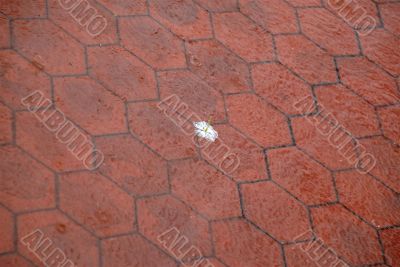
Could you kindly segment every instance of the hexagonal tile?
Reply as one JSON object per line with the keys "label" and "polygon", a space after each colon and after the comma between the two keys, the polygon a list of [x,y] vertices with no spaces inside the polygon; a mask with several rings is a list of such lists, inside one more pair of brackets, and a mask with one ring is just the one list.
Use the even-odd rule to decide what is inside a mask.
{"label": "hexagonal tile", "polygon": [[221,13],[213,15],[213,20],[216,38],[219,40],[231,50],[242,58],[249,62],[260,61],[268,61],[273,59],[273,48],[271,35],[262,28],[246,17],[237,11],[233,13]]}
{"label": "hexagonal tile", "polygon": [[381,125],[384,135],[400,145],[400,125],[396,122],[400,122],[400,106],[398,105],[396,106],[391,106],[378,109],[378,114],[380,118]]}
{"label": "hexagonal tile", "polygon": [[[214,257],[209,257],[207,258],[203,258],[203,260],[199,263],[198,267],[225,267],[226,265],[220,262],[222,261],[218,260]],[[185,263],[182,263],[178,266],[181,267],[186,267]]]}
{"label": "hexagonal tile", "polygon": [[43,166],[18,149],[10,146],[5,146],[0,148],[1,154],[0,167],[2,175],[2,179],[0,181],[0,194],[1,202],[15,212],[28,211],[26,210],[37,209],[50,208],[55,206],[55,194],[54,177],[53,173]]}
{"label": "hexagonal tile", "polygon": [[104,240],[102,242],[102,246],[104,267],[119,266],[119,267],[142,266],[154,267],[159,266],[172,267],[176,267],[176,264],[174,260],[163,253],[154,245],[139,235],[131,235],[127,236],[121,236]]}
{"label": "hexagonal tile", "polygon": [[238,9],[237,2],[236,0],[197,0],[196,2],[208,10],[216,12],[231,11],[237,10]]}
{"label": "hexagonal tile", "polygon": [[133,198],[131,197],[100,174],[87,172],[74,173],[64,174],[60,176],[60,208],[82,224],[87,226],[97,234],[102,237],[129,232],[133,230],[134,220],[134,205]]}
{"label": "hexagonal tile", "polygon": [[171,0],[150,0],[149,3],[150,12],[151,16],[164,25],[177,35],[184,39],[189,39],[208,38],[212,37],[212,33],[209,16],[208,12],[201,8],[192,0],[183,0],[179,1]]}
{"label": "hexagonal tile", "polygon": [[6,267],[16,267],[14,266],[23,267],[34,267],[34,265],[29,262],[22,257],[16,254],[9,254],[1,256],[0,257],[0,265]]}
{"label": "hexagonal tile", "polygon": [[[0,216],[2,219],[0,222],[0,235],[2,238],[2,240],[0,244],[0,253],[4,253],[6,252],[13,251],[14,249],[14,219],[12,213],[1,206],[0,207]],[[1,263],[1,258],[0,261]]]}
{"label": "hexagonal tile", "polygon": [[10,22],[8,18],[2,14],[0,14],[0,32],[2,32],[2,36],[0,38],[0,48],[8,48],[10,45],[10,30],[9,32],[10,26]]}
{"label": "hexagonal tile", "polygon": [[12,143],[12,117],[12,113],[8,107],[1,103],[0,104],[0,144]]}
{"label": "hexagonal tile", "polygon": [[300,151],[296,147],[276,149],[267,152],[272,179],[308,205],[315,205],[335,201],[336,197],[333,185],[332,178],[330,171],[318,164],[308,156]]}
{"label": "hexagonal tile", "polygon": [[321,1],[319,0],[288,0],[288,4],[289,3],[296,7],[314,7],[321,6]]}
{"label": "hexagonal tile", "polygon": [[339,127],[334,130],[331,126],[327,135],[324,127],[326,127],[330,121],[326,122],[324,117],[320,116],[310,116],[312,117],[300,118],[296,118],[292,120],[293,133],[298,147],[304,150],[314,158],[324,164],[332,170],[347,168],[355,166],[356,160],[358,159],[355,146],[352,142],[352,137],[346,133],[346,131]]}
{"label": "hexagonal tile", "polygon": [[400,265],[398,261],[400,257],[400,245],[398,241],[400,238],[400,228],[394,228],[392,229],[388,229],[381,232],[381,237],[385,252],[387,256],[388,264],[389,264],[394,267],[399,267]]}
{"label": "hexagonal tile", "polygon": [[[314,260],[320,258],[318,257],[325,258],[325,251],[320,251],[324,248],[319,248],[315,249],[316,253],[312,250],[317,243],[314,241],[308,242],[287,245],[284,248],[286,259],[287,266],[294,267],[299,267],[304,266],[311,267],[330,266],[328,265],[322,265],[325,263],[319,264],[319,260]],[[310,246],[310,250],[306,250],[309,248]],[[314,256],[315,254],[315,258],[310,256]],[[329,262],[324,262],[327,263],[329,264]]]}
{"label": "hexagonal tile", "polygon": [[324,114],[330,114],[346,129],[354,136],[359,137],[379,134],[379,123],[374,108],[364,100],[345,88],[343,85],[331,85],[329,86],[319,86],[315,92],[319,104]]}
{"label": "hexagonal tile", "polygon": [[125,135],[111,136],[96,138],[96,147],[104,153],[104,162],[100,167],[100,171],[115,181],[119,185],[131,193],[138,196],[163,193],[168,191],[167,164],[160,157],[130,135]]}
{"label": "hexagonal tile", "polygon": [[[218,139],[205,147],[201,146],[201,153],[203,158],[211,164],[231,177],[236,181],[253,181],[267,178],[267,173],[263,150],[263,149],[254,143],[231,126],[229,125],[213,125],[214,129],[218,132]],[[237,162],[231,158],[231,155],[235,155]],[[230,162],[232,159],[234,162]]]}
{"label": "hexagonal tile", "polygon": [[376,160],[376,166],[369,172],[385,183],[397,192],[400,193],[400,147],[393,145],[387,140],[381,137],[374,137],[368,139],[360,140],[360,143],[364,146],[366,151],[374,156]]}
{"label": "hexagonal tile", "polygon": [[150,18],[148,17],[131,17],[127,18],[119,18],[119,25],[121,40],[122,44],[129,50],[149,64],[153,67],[158,69],[175,68],[184,68],[186,65],[183,43],[179,38],[175,36],[166,29]]}
{"label": "hexagonal tile", "polygon": [[189,68],[202,79],[215,88],[225,93],[231,93],[243,91],[249,91],[251,86],[249,70],[245,62],[224,47],[216,41],[205,40],[207,41],[201,41],[189,42],[187,45],[187,50],[189,62]]}
{"label": "hexagonal tile", "polygon": [[292,143],[286,118],[272,107],[253,94],[244,94],[242,95],[232,95],[227,97],[227,107],[230,123],[249,136],[263,147],[285,145]]}
{"label": "hexagonal tile", "polygon": [[177,161],[171,164],[170,169],[170,176],[172,189],[172,193],[187,203],[199,212],[211,219],[221,219],[231,217],[237,217],[241,215],[239,195],[236,184],[220,172],[203,161],[198,159],[188,159],[190,160]]}
{"label": "hexagonal tile", "polygon": [[81,42],[89,45],[115,43],[117,42],[117,37],[116,20],[111,13],[102,6],[93,0],[89,0],[81,1],[75,4],[70,5],[70,2],[62,4],[59,0],[49,0],[49,17],[54,23],[62,28]]}
{"label": "hexagonal tile", "polygon": [[216,255],[224,261],[229,266],[235,267],[248,266],[268,266],[275,267],[282,266],[283,262],[280,251],[279,245],[267,235],[259,231],[253,226],[243,220],[231,220],[227,221],[221,221],[212,223],[212,229],[214,236]]}
{"label": "hexagonal tile", "polygon": [[278,53],[278,57],[281,62],[290,68],[310,83],[315,84],[326,82],[336,82],[337,80],[333,58],[329,54],[301,35],[287,35],[285,36],[277,36],[275,39]]}
{"label": "hexagonal tile", "polygon": [[[310,229],[310,224],[307,209],[301,203],[277,186],[271,182],[261,182],[259,183],[245,184],[241,185],[241,190],[243,199],[244,211],[246,218],[247,218],[256,224],[262,229],[270,234],[282,242],[288,242],[296,240],[297,237]],[[311,238],[311,235],[304,235],[304,239]]]}
{"label": "hexagonal tile", "polygon": [[314,224],[314,228],[318,237],[322,239],[326,246],[330,247],[334,251],[341,257],[352,265],[367,265],[382,262],[382,257],[377,234],[374,228],[361,221],[350,212],[340,205],[334,205],[330,206],[315,208],[311,211]]}
{"label": "hexagonal tile", "polygon": [[199,249],[199,250],[203,256],[209,256],[211,253],[211,242],[208,222],[204,219],[195,213],[187,206],[180,201],[170,196],[161,196],[137,200],[137,209],[138,215],[139,231],[145,236],[170,255],[175,256],[172,252],[168,250],[162,245],[158,239],[158,237],[175,227],[179,233],[179,238],[186,237],[188,241],[187,246],[192,245]]}
{"label": "hexagonal tile", "polygon": [[74,77],[58,78],[54,80],[54,90],[56,105],[69,118],[77,123],[91,134],[96,135],[113,133],[126,132],[125,108],[123,102],[117,97],[108,91],[102,86],[86,76],[84,77]]}
{"label": "hexagonal tile", "polygon": [[313,8],[311,9],[300,9],[298,12],[302,30],[303,33],[317,43],[326,49],[329,53],[337,55],[344,55],[359,54],[359,50],[355,34],[352,28],[324,8]]}
{"label": "hexagonal tile", "polygon": [[307,105],[313,104],[310,86],[304,81],[293,74],[286,68],[282,65],[277,63],[272,63],[270,64],[258,64],[253,66],[252,73],[254,88],[256,92],[285,113],[292,115],[299,114],[299,111],[295,108],[294,104],[300,100],[298,99],[306,99]]}
{"label": "hexagonal tile", "polygon": [[0,51],[0,84],[2,85],[0,98],[9,105],[16,109],[20,109],[25,108],[21,102],[21,99],[27,96],[36,90],[40,90],[45,97],[50,98],[51,94],[50,81],[47,75],[42,72],[32,64],[25,60],[15,52],[10,50]]}
{"label": "hexagonal tile", "polygon": [[98,2],[100,3],[108,9],[115,15],[123,16],[128,15],[137,15],[146,14],[147,12],[146,0],[127,1],[121,0],[99,0]]}
{"label": "hexagonal tile", "polygon": [[363,50],[364,54],[370,59],[376,63],[381,66],[387,71],[393,75],[400,75],[400,50],[396,48],[400,46],[400,39],[388,32],[383,29],[376,29],[369,34],[364,36],[360,36],[361,43]]}
{"label": "hexagonal tile", "polygon": [[[42,265],[40,259],[46,259],[52,251],[57,248],[65,254],[66,258],[73,262],[74,266],[98,266],[99,252],[96,238],[72,221],[59,211],[41,211],[22,215],[18,217],[18,235],[21,239],[27,237],[27,244],[32,247],[37,245],[42,240],[48,240],[50,249],[41,246],[36,248],[34,254],[23,242],[18,242],[18,250],[23,256],[27,258],[38,266]],[[37,231],[41,231],[44,236],[39,235]]]}
{"label": "hexagonal tile", "polygon": [[[82,169],[84,166],[83,162],[74,156],[74,152],[85,151],[83,139],[74,136],[81,134],[89,140],[84,132],[83,132],[73,124],[69,124],[66,126],[61,128],[56,134],[52,132],[32,114],[27,112],[18,112],[16,118],[16,143],[36,158],[53,169],[59,171],[68,171],[78,169]],[[72,150],[68,149],[72,146]]]}
{"label": "hexagonal tile", "polygon": [[400,102],[400,94],[396,87],[396,81],[387,73],[376,66],[375,64],[364,58],[358,57],[354,58],[337,58],[337,63],[339,70],[340,77],[342,82],[371,103],[375,105],[394,104],[392,103]]}
{"label": "hexagonal tile", "polygon": [[207,120],[211,116],[213,122],[220,122],[226,120],[223,96],[220,92],[211,87],[189,71],[170,71],[166,72],[158,72],[158,79],[160,91],[160,99],[166,99],[172,95],[176,95],[185,103],[186,103],[191,111],[196,113],[198,117],[202,118],[203,120]]}
{"label": "hexagonal tile", "polygon": [[397,35],[400,35],[400,28],[399,24],[398,15],[396,15],[400,13],[400,4],[398,3],[389,3],[385,4],[379,5],[379,10],[382,17],[384,23],[384,27],[388,30]]}
{"label": "hexagonal tile", "polygon": [[273,33],[291,33],[298,32],[298,26],[296,21],[296,17],[294,8],[290,6],[287,2],[278,0],[240,0],[240,11],[251,18],[255,21],[260,25]]}
{"label": "hexagonal tile", "polygon": [[71,74],[80,74],[85,72],[84,51],[83,47],[75,40],[69,36],[48,20],[18,20],[13,22],[13,31],[15,39],[15,48],[22,54],[30,60],[34,62],[46,71],[54,75]]}
{"label": "hexagonal tile", "polygon": [[144,103],[136,103],[128,105],[129,119],[129,123],[132,133],[140,138],[145,143],[166,159],[173,159],[191,157],[196,155],[195,145],[190,136],[186,135],[182,128],[178,127],[173,120],[176,120],[175,116],[170,118],[162,110],[157,107],[158,103],[156,102],[146,102]]}
{"label": "hexagonal tile", "polygon": [[10,16],[14,18],[41,18],[46,17],[46,0],[16,0],[11,2],[6,0],[0,0],[0,12],[4,13],[5,15]]}
{"label": "hexagonal tile", "polygon": [[[357,29],[361,35],[368,34],[368,30],[363,30],[360,28],[367,26],[374,27],[380,25],[380,20],[376,4],[374,2],[366,0],[353,1],[345,2],[337,0],[333,1],[329,0],[322,0],[324,6],[331,11],[349,25],[355,29]],[[368,22],[374,23],[376,24],[369,24]]]}
{"label": "hexagonal tile", "polygon": [[377,227],[383,227],[393,225],[400,224],[400,198],[396,194],[368,175],[364,175],[352,170],[351,172],[341,172],[336,174],[336,184],[339,195],[340,201],[342,203],[366,220]]}
{"label": "hexagonal tile", "polygon": [[[124,49],[118,46],[107,46],[103,47],[92,47],[88,48],[89,72],[90,76],[91,76],[98,80],[108,88],[114,92],[123,99],[129,100],[140,100],[157,98],[158,94],[157,92],[155,74],[153,70],[134,56]],[[113,65],[109,63],[113,61]]]}

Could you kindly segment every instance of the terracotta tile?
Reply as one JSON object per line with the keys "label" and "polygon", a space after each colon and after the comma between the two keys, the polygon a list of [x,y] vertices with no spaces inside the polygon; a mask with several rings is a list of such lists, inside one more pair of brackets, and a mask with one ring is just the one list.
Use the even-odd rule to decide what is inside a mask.
{"label": "terracotta tile", "polygon": [[292,143],[286,118],[272,107],[253,94],[244,94],[242,95],[232,95],[226,98],[230,123],[249,136],[263,147],[284,145]]}
{"label": "terracotta tile", "polygon": [[335,205],[311,209],[316,234],[323,242],[351,265],[365,265],[382,262],[382,258],[378,238],[375,229],[360,220],[350,212],[339,205]]}
{"label": "terracotta tile", "polygon": [[45,242],[51,244],[46,250],[43,246],[35,248],[36,254],[32,253],[22,242],[18,242],[18,251],[38,266],[42,266],[40,259],[47,258],[51,252],[58,248],[65,254],[66,258],[73,262],[74,266],[98,266],[99,253],[96,238],[72,221],[59,211],[42,211],[18,216],[18,236],[22,238],[34,233],[38,230],[43,233],[43,238],[38,234],[34,234],[33,237],[40,237],[36,239],[28,239],[28,244],[34,248],[41,240],[49,239]]}
{"label": "terracotta tile", "polygon": [[362,47],[365,55],[370,59],[376,63],[381,66],[387,71],[393,75],[400,75],[400,66],[398,63],[400,60],[400,50],[396,48],[400,46],[400,39],[382,29],[376,29],[368,35],[360,37]]}
{"label": "terracotta tile", "polygon": [[380,13],[382,17],[384,25],[385,28],[393,33],[397,35],[400,35],[400,29],[398,16],[396,14],[400,14],[400,4],[398,3],[388,3],[379,6]]}
{"label": "terracotta tile", "polygon": [[1,154],[0,166],[2,177],[0,184],[0,197],[4,205],[16,212],[29,211],[27,210],[37,209],[50,208],[55,206],[55,200],[54,175],[46,168],[15,147],[5,146],[0,148]]}
{"label": "terracotta tile", "polygon": [[350,172],[341,172],[336,174],[336,184],[339,195],[340,201],[342,203],[372,224],[377,227],[382,227],[399,224],[400,222],[400,198],[396,194],[368,175],[363,175],[356,171],[352,171]]}
{"label": "terracotta tile", "polygon": [[315,84],[326,82],[336,82],[337,79],[333,59],[329,54],[301,35],[288,35],[286,36],[277,36],[275,40],[277,48],[279,60],[310,83]]}
{"label": "terracotta tile", "polygon": [[1,91],[0,98],[9,105],[16,109],[21,109],[25,108],[21,101],[21,99],[32,93],[36,90],[40,90],[46,98],[50,98],[50,79],[34,65],[24,59],[15,52],[10,50],[0,51],[0,77]]}
{"label": "terracotta tile", "polygon": [[[190,160],[177,161],[171,164],[170,169],[170,174],[172,193],[199,212],[211,219],[221,219],[231,217],[237,217],[241,215],[239,195],[236,184],[220,172],[203,161],[198,159],[188,159]],[[195,192],[192,188],[196,188]]]}
{"label": "terracotta tile", "polygon": [[205,41],[188,42],[187,47],[187,51],[189,62],[189,68],[197,75],[213,87],[225,93],[231,93],[250,90],[250,75],[249,70],[245,62],[224,47],[216,41],[211,41],[207,40]]}
{"label": "terracotta tile", "polygon": [[240,11],[255,21],[260,25],[273,33],[294,33],[299,31],[297,24],[295,12],[294,8],[290,6],[287,2],[278,0],[240,0]]}
{"label": "terracotta tile", "polygon": [[15,47],[19,52],[30,60],[34,62],[46,71],[53,75],[72,74],[80,74],[85,72],[84,51],[83,47],[75,40],[57,27],[48,20],[18,20],[13,22],[15,41]]}
{"label": "terracotta tile", "polygon": [[[300,267],[307,266],[311,267],[330,266],[334,266],[338,260],[334,253],[332,253],[325,248],[325,249],[321,247],[320,240],[314,241],[288,245],[284,247],[286,259],[287,267]],[[331,260],[324,262],[324,257],[326,261],[327,254],[329,254]]]}
{"label": "terracotta tile", "polygon": [[186,65],[183,43],[179,38],[175,36],[166,29],[150,18],[148,17],[131,17],[127,18],[119,18],[119,24],[120,34],[122,43],[126,48],[156,69],[177,68],[184,68]]}
{"label": "terracotta tile", "polygon": [[341,85],[333,85],[329,86],[321,86],[316,88],[315,92],[318,102],[324,114],[330,114],[346,129],[354,136],[358,137],[379,134],[379,126],[377,117],[374,108],[365,101]]}
{"label": "terracotta tile", "polygon": [[0,12],[4,13],[5,15],[10,16],[14,18],[42,18],[46,16],[46,0],[14,0],[11,2],[7,0],[0,0]]}
{"label": "terracotta tile", "polygon": [[100,167],[100,171],[115,181],[119,185],[129,192],[137,196],[163,193],[168,191],[167,164],[157,155],[131,136],[129,134],[123,135],[95,138],[96,147],[104,153],[104,162]]}
{"label": "terracotta tile", "polygon": [[121,100],[89,77],[68,77],[64,78],[59,78],[54,80],[54,91],[56,106],[69,118],[78,124],[90,133],[96,135],[114,133],[126,132],[125,108]]}
{"label": "terracotta tile", "polygon": [[388,140],[386,140],[381,137],[376,137],[368,139],[362,140],[359,142],[364,146],[366,151],[372,155],[376,159],[376,163],[375,167],[371,170],[371,174],[372,174],[385,183],[390,187],[396,191],[400,193],[400,148],[396,146],[391,144]]}
{"label": "terracotta tile", "polygon": [[229,125],[213,125],[214,129],[218,132],[218,138],[215,142],[203,147],[201,142],[200,142],[202,157],[211,164],[238,182],[243,181],[253,181],[267,178],[266,165],[262,148],[257,145],[250,140],[231,126]]}
{"label": "terracotta tile", "polygon": [[139,229],[140,232],[167,253],[173,257],[176,251],[172,250],[168,250],[158,241],[158,237],[175,227],[179,232],[179,238],[186,237],[187,242],[180,247],[196,246],[203,256],[209,256],[211,252],[211,243],[208,222],[204,219],[195,213],[187,206],[171,196],[161,196],[145,199],[141,199],[137,202],[137,206]]}
{"label": "terracotta tile", "polygon": [[[195,267],[225,267],[226,265],[222,263],[218,260],[214,258],[210,257],[208,258],[203,258],[203,260]],[[185,267],[188,266],[183,263],[182,263],[178,266],[183,267]]]}
{"label": "terracotta tile", "polygon": [[319,0],[288,0],[289,3],[296,7],[314,7],[321,6],[321,1]]}
{"label": "terracotta tile", "polygon": [[400,106],[396,105],[398,106],[392,106],[378,109],[378,114],[380,118],[382,128],[384,135],[392,140],[398,144],[400,144],[400,125],[396,122],[400,122]]}
{"label": "terracotta tile", "polygon": [[[173,95],[177,95],[181,101],[187,104],[190,111],[195,113],[200,118],[205,121],[207,121],[211,115],[213,122],[220,122],[226,120],[223,96],[222,93],[216,90],[189,71],[185,70],[186,71],[171,71],[158,73],[158,79],[160,91],[160,98],[165,99]],[[183,117],[188,115],[182,114]]]}
{"label": "terracotta tile", "polygon": [[389,264],[394,267],[398,267],[400,266],[400,262],[398,260],[400,257],[400,245],[398,241],[400,238],[400,229],[398,228],[394,228],[392,229],[388,229],[381,232],[381,237],[385,252],[386,255],[388,260],[388,264]]}
{"label": "terracotta tile", "polygon": [[[176,120],[175,114],[170,118],[157,107],[158,103],[156,102],[147,102],[145,103],[136,103],[128,105],[129,119],[130,128],[132,133],[166,159],[173,159],[189,157],[196,155],[195,146],[191,136],[186,135],[183,129],[173,122]],[[178,115],[177,118],[181,118]]]}
{"label": "terracotta tile", "polygon": [[237,1],[235,0],[197,0],[196,2],[208,10],[216,12],[231,11],[236,11],[238,8]]}
{"label": "terracotta tile", "polygon": [[[307,209],[299,202],[294,198],[271,182],[261,182],[259,183],[241,185],[241,189],[246,217],[247,218],[256,224],[265,231],[273,236],[282,242],[288,242],[296,240],[296,237],[309,230],[310,226]],[[311,238],[311,234],[303,237],[305,239]]]}
{"label": "terracotta tile", "polygon": [[136,15],[145,14],[147,13],[146,0],[129,1],[119,0],[99,0],[98,2],[111,11],[114,15],[118,15],[122,16],[127,15]]}
{"label": "terracotta tile", "polygon": [[102,255],[104,267],[119,266],[119,267],[142,266],[154,267],[161,266],[170,267],[177,266],[173,259],[164,254],[154,245],[139,235],[130,235],[128,236],[122,236],[104,240],[102,242]]}
{"label": "terracotta tile", "polygon": [[63,5],[59,0],[49,0],[49,17],[54,23],[62,28],[81,42],[88,45],[100,44],[117,43],[117,31],[116,20],[111,13],[102,6],[93,0],[77,1],[73,4],[69,1],[63,1],[67,3]]}
{"label": "terracotta tile", "polygon": [[340,76],[342,82],[371,103],[375,105],[392,104],[400,101],[400,94],[397,90],[395,81],[391,76],[371,62],[364,58],[357,57],[355,58],[337,58],[337,62]]}
{"label": "terracotta tile", "polygon": [[376,5],[373,1],[366,0],[362,0],[343,2],[339,0],[331,1],[333,0],[322,0],[325,7],[330,10],[336,15],[349,25],[355,29],[359,30],[360,35],[368,34],[370,30],[362,30],[361,27],[372,27],[379,26],[380,22]]}
{"label": "terracotta tile", "polygon": [[134,100],[155,99],[158,95],[156,85],[155,73],[151,68],[124,49],[118,46],[107,46],[103,47],[92,47],[88,48],[89,72],[91,77],[94,77],[120,97],[129,101]]}
{"label": "terracotta tile", "polygon": [[299,114],[299,111],[295,108],[295,104],[301,99],[307,98],[308,103],[309,105],[313,103],[311,96],[311,87],[305,82],[293,74],[286,68],[282,65],[277,63],[272,63],[270,64],[266,64],[254,65],[252,69],[252,73],[254,88],[256,92],[285,113],[292,115]]}
{"label": "terracotta tile", "polygon": [[220,221],[212,224],[212,229],[214,237],[215,247],[217,257],[221,258],[225,263],[232,267],[249,266],[272,266],[277,267],[283,265],[280,249],[277,242],[276,242],[267,235],[259,231],[253,226],[242,220],[232,220],[230,221]]}
{"label": "terracotta tile", "polygon": [[276,149],[267,152],[272,179],[298,198],[305,202],[308,205],[322,204],[322,203],[335,201],[336,197],[330,171],[320,165],[295,147],[290,148]]}
{"label": "terracotta tile", "polygon": [[14,266],[23,267],[34,267],[34,265],[30,263],[26,260],[20,256],[19,256],[16,254],[9,254],[1,256],[0,257],[0,265],[6,267],[16,267]]}
{"label": "terracotta tile", "polygon": [[[344,55],[359,54],[359,50],[355,34],[352,28],[324,8],[313,8],[311,9],[301,9],[298,11],[302,32],[324,48],[331,54],[338,55]],[[319,3],[319,0],[315,1]]]}
{"label": "terracotta tile", "polygon": [[133,198],[131,197],[104,177],[99,174],[87,172],[65,174],[60,176],[60,208],[78,221],[92,230],[99,236],[102,237],[125,233],[132,231],[134,224],[134,208]]}
{"label": "terracotta tile", "polygon": [[[14,219],[12,213],[4,208],[0,206],[0,216],[2,219],[0,222],[0,236],[2,237],[2,241],[0,244],[0,253],[4,253],[6,252],[13,251],[14,249]],[[5,189],[1,188],[1,192]],[[0,257],[0,261],[1,263],[1,259]],[[0,265],[3,266],[5,265]]]}
{"label": "terracotta tile", "polygon": [[[311,116],[306,118],[296,118],[292,120],[293,133],[298,147],[304,150],[317,160],[321,162],[332,170],[354,167],[357,159],[355,147],[353,143],[350,142],[351,138],[342,128],[334,129],[336,130],[330,129],[327,135],[325,130],[321,132],[321,127],[318,126],[323,124],[325,128],[328,123],[330,118],[325,119],[321,117]],[[314,120],[318,121],[315,123],[312,121]]]}
{"label": "terracotta tile", "polygon": [[184,39],[191,39],[208,38],[212,37],[212,33],[209,15],[207,11],[198,6],[195,1],[189,0],[176,1],[174,0],[149,0],[149,7],[151,16],[180,37]]}
{"label": "terracotta tile", "polygon": [[[80,137],[76,137],[80,132],[83,136],[88,137],[74,124],[69,124],[56,133],[54,133],[47,128],[43,123],[39,121],[37,117],[30,113],[26,112],[17,113],[16,120],[16,143],[33,156],[48,166],[57,171],[69,171],[84,168],[84,163],[74,156],[74,151],[79,155],[86,150],[85,142]],[[70,146],[73,150],[68,150]],[[62,142],[58,140],[66,140]],[[91,139],[85,139],[89,141]]]}
{"label": "terracotta tile", "polygon": [[2,34],[2,36],[0,38],[0,48],[8,48],[10,45],[10,30],[9,32],[10,27],[10,23],[9,19],[5,16],[1,14],[0,15],[0,31]]}
{"label": "terracotta tile", "polygon": [[269,61],[273,59],[273,47],[271,35],[262,28],[240,13],[236,12],[234,13],[221,13],[213,15],[213,19],[215,34],[216,38],[235,53],[248,62],[261,61]]}
{"label": "terracotta tile", "polygon": [[12,141],[12,114],[11,110],[6,106],[4,104],[0,103],[0,144],[2,144],[11,143]]}

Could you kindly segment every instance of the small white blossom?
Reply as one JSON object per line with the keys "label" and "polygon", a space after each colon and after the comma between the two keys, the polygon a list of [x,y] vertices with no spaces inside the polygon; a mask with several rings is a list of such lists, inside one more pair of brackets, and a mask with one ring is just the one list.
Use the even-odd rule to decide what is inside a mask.
{"label": "small white blossom", "polygon": [[193,124],[195,128],[195,132],[197,136],[201,137],[213,142],[217,139],[218,135],[217,131],[215,131],[213,127],[208,123],[204,121],[199,121],[201,122],[194,122]]}

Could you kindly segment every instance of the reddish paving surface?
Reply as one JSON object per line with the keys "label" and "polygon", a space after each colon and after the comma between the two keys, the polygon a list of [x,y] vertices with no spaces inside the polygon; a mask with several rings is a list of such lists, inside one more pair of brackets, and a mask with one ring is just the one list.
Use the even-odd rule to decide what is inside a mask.
{"label": "reddish paving surface", "polygon": [[[298,0],[87,0],[75,7],[76,0],[0,0],[0,267],[62,266],[105,267],[163,267],[176,266],[217,267],[400,266],[400,0],[353,0],[375,20],[377,28],[365,34],[337,10],[340,1]],[[105,159],[97,169],[73,154],[72,141],[80,133],[81,146],[94,144]],[[207,120],[211,117],[220,139],[210,145],[192,136],[194,121]],[[33,115],[20,100],[38,89],[46,100]],[[377,163],[365,172],[359,165],[364,151]],[[95,13],[106,21],[104,30],[93,36],[97,26],[90,24]],[[66,115],[66,125],[63,119],[53,117],[56,113]],[[78,8],[90,7],[85,16]]]}

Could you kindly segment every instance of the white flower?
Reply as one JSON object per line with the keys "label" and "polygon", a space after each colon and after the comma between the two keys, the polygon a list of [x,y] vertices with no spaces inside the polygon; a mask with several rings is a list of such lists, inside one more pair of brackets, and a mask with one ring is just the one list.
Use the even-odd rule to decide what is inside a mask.
{"label": "white flower", "polygon": [[204,121],[199,121],[201,122],[194,122],[193,124],[195,128],[195,132],[197,136],[201,137],[213,142],[217,139],[218,135],[217,131],[215,131],[213,127],[208,123]]}

